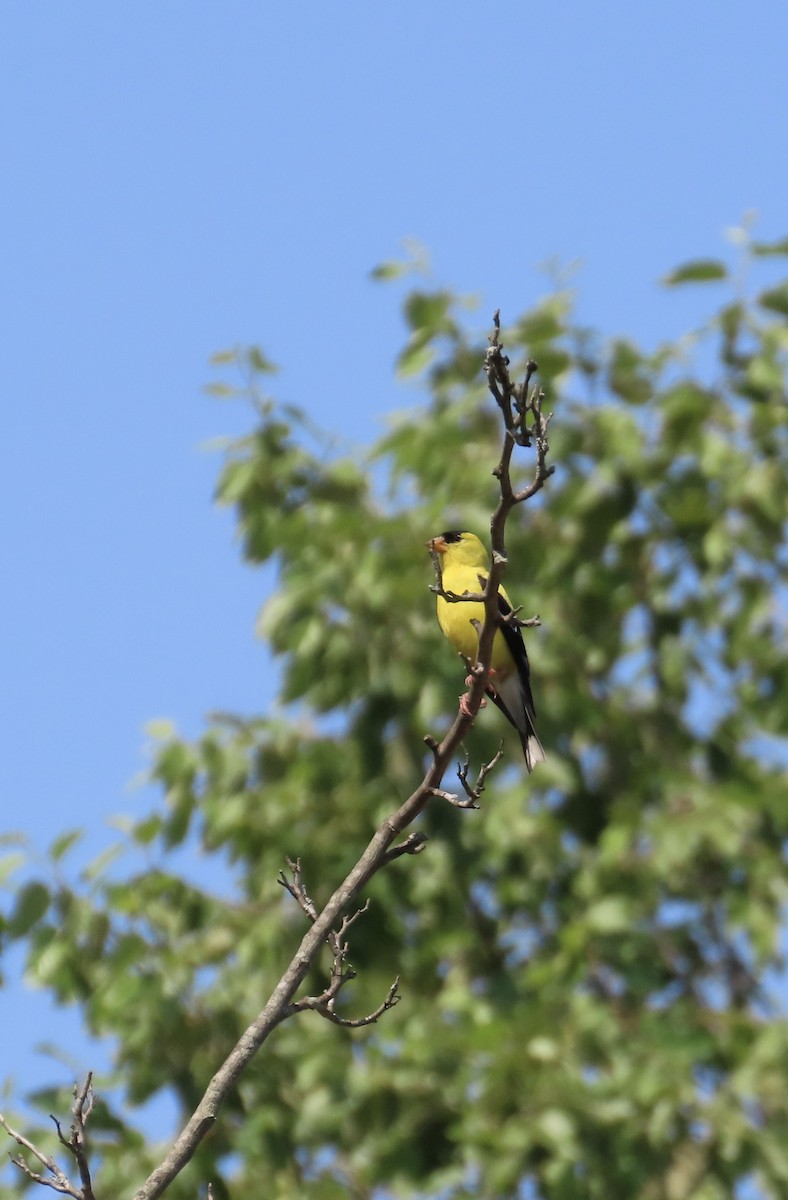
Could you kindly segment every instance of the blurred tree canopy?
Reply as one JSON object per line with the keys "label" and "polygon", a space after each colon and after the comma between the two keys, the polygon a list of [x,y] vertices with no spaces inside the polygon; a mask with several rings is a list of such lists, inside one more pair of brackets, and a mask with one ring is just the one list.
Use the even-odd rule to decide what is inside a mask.
{"label": "blurred tree canopy", "polygon": [[[552,480],[509,520],[507,590],[544,624],[527,634],[546,763],[527,779],[509,730],[492,706],[480,714],[467,747],[476,766],[506,737],[507,767],[492,775],[479,812],[459,812],[436,798],[419,821],[430,840],[423,855],[394,862],[369,885],[370,911],[352,928],[351,957],[359,978],[341,994],[348,1015],[374,1010],[398,973],[404,1000],[375,1027],[347,1032],[309,1014],[284,1023],[264,1046],[198,1154],[167,1195],[231,1197],[519,1197],[543,1200],[720,1200],[744,1193],[777,1198],[788,1194],[788,1028],[777,1003],[788,825],[788,655],[786,591],[788,280],[748,297],[722,264],[701,259],[676,270],[666,283],[701,286],[723,302],[698,332],[652,351],[578,327],[568,293],[554,294],[504,327],[513,372],[535,357],[550,408]],[[220,394],[238,388],[253,401],[254,428],[225,455],[217,498],[235,508],[247,560],[276,563],[277,582],[259,623],[281,666],[281,702],[269,716],[218,718],[195,743],[164,731],[152,767],[163,801],[127,833],[151,864],[132,874],[107,861],[70,873],[71,833],[51,847],[52,868],[22,887],[5,911],[4,938],[25,943],[29,978],[81,1012],[90,1031],[115,1039],[115,1068],[93,1122],[99,1196],[130,1195],[161,1155],[133,1129],[133,1106],[167,1089],[185,1117],[280,975],[304,930],[304,915],[275,882],[287,855],[301,857],[309,890],[319,905],[353,864],[377,824],[414,788],[425,768],[424,734],[444,731],[462,687],[462,668],[437,630],[425,538],[448,527],[487,532],[496,492],[499,422],[481,371],[486,342],[450,291],[417,286],[404,299],[409,334],[398,368],[423,386],[424,406],[396,415],[387,434],[366,451],[342,454],[301,412],[266,398],[270,365],[257,347],[216,356]],[[178,847],[196,845],[228,866],[233,886],[218,896],[172,865]],[[751,259],[785,260],[788,242],[749,245]],[[68,1113],[61,1093],[37,1096],[42,1112]],[[518,449],[512,475],[527,479],[533,461]],[[112,1099],[121,1084],[131,1108]]]}

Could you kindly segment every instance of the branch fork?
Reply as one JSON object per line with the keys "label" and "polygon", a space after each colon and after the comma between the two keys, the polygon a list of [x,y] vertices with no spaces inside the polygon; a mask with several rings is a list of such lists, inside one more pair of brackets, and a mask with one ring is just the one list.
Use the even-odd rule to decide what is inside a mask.
{"label": "branch fork", "polygon": [[[333,954],[330,984],[320,995],[305,997],[288,1005],[288,1015],[309,1010],[313,1011],[336,1024],[348,1028],[360,1028],[377,1022],[383,1014],[395,1006],[400,1001],[399,986],[399,977],[396,977],[383,1001],[374,1011],[360,1018],[345,1018],[336,1013],[336,1001],[343,987],[357,975],[349,960],[349,945],[345,937],[348,930],[369,908],[370,901],[368,897],[364,904],[354,912],[343,916],[339,928],[329,930],[325,939]],[[317,921],[319,914],[304,885],[300,859],[286,861],[292,877],[288,878],[283,870],[276,881],[293,897],[313,924]],[[417,853],[417,849],[404,846],[399,848],[400,853]]]}

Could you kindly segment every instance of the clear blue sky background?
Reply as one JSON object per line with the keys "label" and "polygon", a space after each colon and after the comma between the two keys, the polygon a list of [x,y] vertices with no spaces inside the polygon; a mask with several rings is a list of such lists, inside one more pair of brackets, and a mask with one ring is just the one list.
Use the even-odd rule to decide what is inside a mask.
{"label": "clear blue sky background", "polygon": [[[430,250],[436,280],[479,295],[483,312],[519,313],[548,288],[539,266],[551,258],[584,264],[576,279],[582,318],[607,333],[628,332],[650,344],[683,331],[707,302],[698,292],[664,293],[655,280],[678,261],[697,255],[732,255],[723,231],[754,207],[763,239],[788,234],[785,122],[788,111],[788,7],[780,0],[743,5],[726,0],[537,4],[525,0],[294,4],[82,0],[82,4],[6,3],[0,6],[3,402],[0,775],[3,828],[25,830],[40,849],[65,827],[85,823],[92,852],[113,839],[106,822],[116,813],[142,813],[154,798],[127,786],[144,765],[144,724],[163,715],[194,735],[211,708],[255,712],[269,704],[275,679],[252,627],[271,580],[240,565],[229,515],[211,507],[218,458],[199,449],[211,436],[245,429],[249,414],[203,396],[211,352],[254,340],[285,367],[276,391],[347,436],[367,441],[380,429],[386,412],[412,399],[393,380],[392,364],[403,337],[396,290],[370,283],[368,271],[414,235]],[[26,991],[12,970],[0,1003],[0,1077],[13,1074],[17,1089],[59,1074],[35,1049],[37,1041],[68,1041],[79,1069],[93,1060],[72,1019]]]}

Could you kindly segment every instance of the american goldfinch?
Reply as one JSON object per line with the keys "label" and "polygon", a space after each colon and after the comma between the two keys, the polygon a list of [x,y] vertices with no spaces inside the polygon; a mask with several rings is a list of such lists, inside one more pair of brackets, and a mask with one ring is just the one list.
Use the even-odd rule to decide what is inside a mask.
{"label": "american goldfinch", "polygon": [[[545,759],[545,753],[535,730],[535,709],[530,684],[530,669],[521,631],[515,624],[502,620],[494,637],[488,694],[519,734],[528,771]],[[489,560],[486,550],[477,536],[470,532],[447,531],[429,540],[426,547],[441,556],[443,590],[458,594],[482,592],[486,584]],[[479,635],[484,622],[484,605],[479,601],[449,602],[440,594],[437,598],[437,616],[442,631],[461,656],[472,662],[476,659]],[[502,586],[498,593],[498,609],[503,618],[513,611],[508,596]]]}

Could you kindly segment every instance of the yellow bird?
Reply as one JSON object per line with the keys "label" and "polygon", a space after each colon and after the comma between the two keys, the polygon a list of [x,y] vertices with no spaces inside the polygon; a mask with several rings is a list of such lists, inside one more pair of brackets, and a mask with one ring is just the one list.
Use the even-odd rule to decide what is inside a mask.
{"label": "yellow bird", "polygon": [[[528,771],[545,759],[545,753],[535,730],[535,709],[530,683],[530,669],[521,630],[515,625],[502,619],[494,638],[488,694],[519,734]],[[489,558],[480,538],[469,532],[447,531],[430,539],[426,544],[429,550],[441,556],[443,590],[458,594],[482,592],[486,584]],[[437,616],[442,631],[461,656],[472,662],[476,661],[478,637],[484,622],[484,605],[479,601],[451,602],[439,595],[437,599]],[[506,591],[501,587],[498,594],[498,609],[503,618],[513,611]]]}

